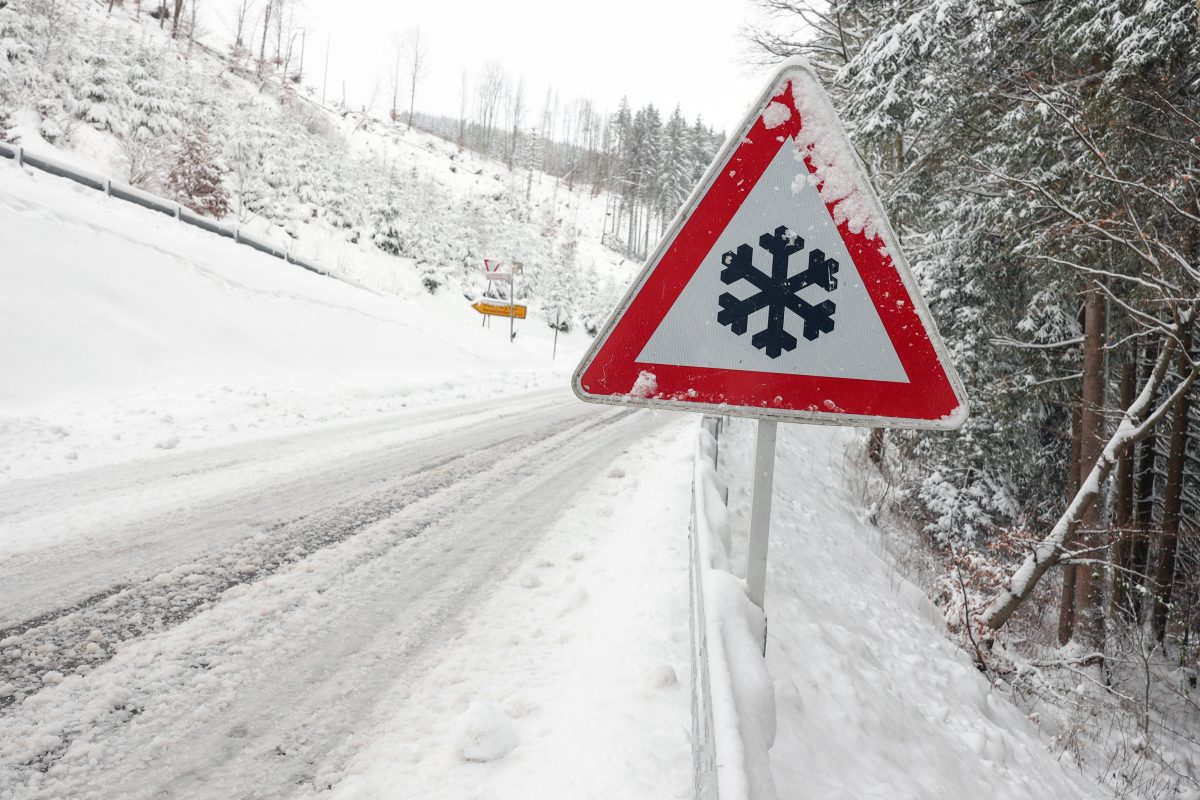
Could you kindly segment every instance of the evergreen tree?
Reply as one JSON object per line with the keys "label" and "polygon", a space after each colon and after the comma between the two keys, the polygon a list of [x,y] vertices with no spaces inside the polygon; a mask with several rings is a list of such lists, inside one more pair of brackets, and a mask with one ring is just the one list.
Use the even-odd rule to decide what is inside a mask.
{"label": "evergreen tree", "polygon": [[179,202],[197,213],[218,219],[228,214],[230,209],[228,196],[222,183],[220,167],[213,160],[213,151],[208,132],[202,127],[194,127],[184,138],[167,181],[167,187]]}

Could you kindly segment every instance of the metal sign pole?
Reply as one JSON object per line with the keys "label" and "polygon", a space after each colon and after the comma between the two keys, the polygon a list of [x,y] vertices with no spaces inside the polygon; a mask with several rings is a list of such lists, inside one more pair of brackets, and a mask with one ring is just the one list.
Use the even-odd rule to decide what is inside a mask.
{"label": "metal sign pole", "polygon": [[515,322],[515,296],[516,270],[514,265],[510,287],[510,344],[515,338],[514,326]]}
{"label": "metal sign pole", "polygon": [[[487,286],[484,293],[484,297],[486,298],[490,296],[492,291],[492,280],[489,278],[487,282]],[[490,317],[487,315],[483,315],[482,323],[481,327],[490,327]],[[486,258],[485,260],[485,270],[486,268]]]}
{"label": "metal sign pole", "polygon": [[[759,608],[764,608],[765,585],[771,504],[772,500],[777,421],[760,419],[757,423],[757,436],[746,574],[750,598]],[[765,654],[765,640],[762,647]]]}
{"label": "metal sign pole", "polygon": [[552,354],[552,361],[556,358],[557,341],[559,330],[561,309],[556,308],[556,318]]}

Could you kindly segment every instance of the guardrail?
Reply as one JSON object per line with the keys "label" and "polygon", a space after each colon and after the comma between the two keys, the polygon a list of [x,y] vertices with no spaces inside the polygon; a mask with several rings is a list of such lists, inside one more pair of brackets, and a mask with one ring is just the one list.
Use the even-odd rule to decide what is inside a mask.
{"label": "guardrail", "polygon": [[775,800],[776,795],[769,767],[769,748],[773,742],[775,710],[773,687],[760,648],[766,622],[763,612],[750,600],[746,583],[729,571],[728,489],[716,469],[723,421],[718,417],[704,416],[698,433],[694,464],[690,529],[690,585],[692,664],[692,725],[693,789],[696,800]]}
{"label": "guardrail", "polygon": [[138,205],[149,210],[172,216],[181,222],[229,239],[317,274],[338,279],[361,288],[366,288],[354,282],[340,278],[313,264],[269,243],[243,232],[239,226],[230,226],[198,214],[176,202],[149,193],[135,187],[87,172],[44,156],[28,152],[21,146],[0,142],[0,157],[15,160],[18,166],[28,166],[81,184],[95,190],[104,192],[107,196]]}

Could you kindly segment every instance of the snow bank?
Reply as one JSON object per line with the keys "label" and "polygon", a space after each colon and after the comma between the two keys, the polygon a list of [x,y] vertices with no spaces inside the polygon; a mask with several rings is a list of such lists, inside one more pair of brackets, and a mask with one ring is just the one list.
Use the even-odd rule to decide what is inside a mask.
{"label": "snow bank", "polygon": [[[783,796],[835,800],[930,800],[934,798],[971,798],[975,800],[1073,800],[1106,796],[1076,770],[1051,756],[1036,729],[945,635],[941,613],[923,593],[898,574],[866,512],[871,500],[853,492],[847,472],[861,468],[853,454],[866,447],[861,434],[847,429],[796,425],[780,427],[766,602],[771,627],[767,661],[777,697],[778,732],[771,754],[771,773]],[[754,435],[751,421],[735,420],[721,442],[721,467],[729,477],[731,518],[736,526],[749,506]]]}
{"label": "snow bank", "polygon": [[693,704],[693,743],[694,777],[697,797],[718,797],[722,800],[769,800],[776,796],[767,755],[775,737],[775,703],[772,683],[759,648],[765,632],[764,614],[749,598],[745,582],[728,572],[730,539],[724,485],[716,471],[717,441],[709,430],[719,431],[716,418],[706,417],[697,439],[693,484],[692,545]]}

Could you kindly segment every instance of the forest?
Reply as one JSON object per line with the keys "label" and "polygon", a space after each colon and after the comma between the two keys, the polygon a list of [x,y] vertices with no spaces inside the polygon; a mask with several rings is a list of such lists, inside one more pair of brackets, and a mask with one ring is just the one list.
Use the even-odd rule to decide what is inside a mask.
{"label": "forest", "polygon": [[1200,304],[1200,73],[1195,4],[1186,0],[1000,3],[932,1],[808,3],[762,0],[772,22],[747,31],[751,46],[763,62],[795,54],[807,55],[829,87],[907,251],[972,400],[972,417],[955,436],[874,432],[869,457],[890,480],[892,513],[911,519],[932,562],[925,578],[979,666],[1032,708],[1048,701],[1070,712],[1079,729],[1060,745],[1076,757],[1100,741],[1111,758],[1106,780],[1119,796],[1175,796],[1178,753],[1196,743],[1197,636],[1200,632],[1200,430],[1196,317]]}

